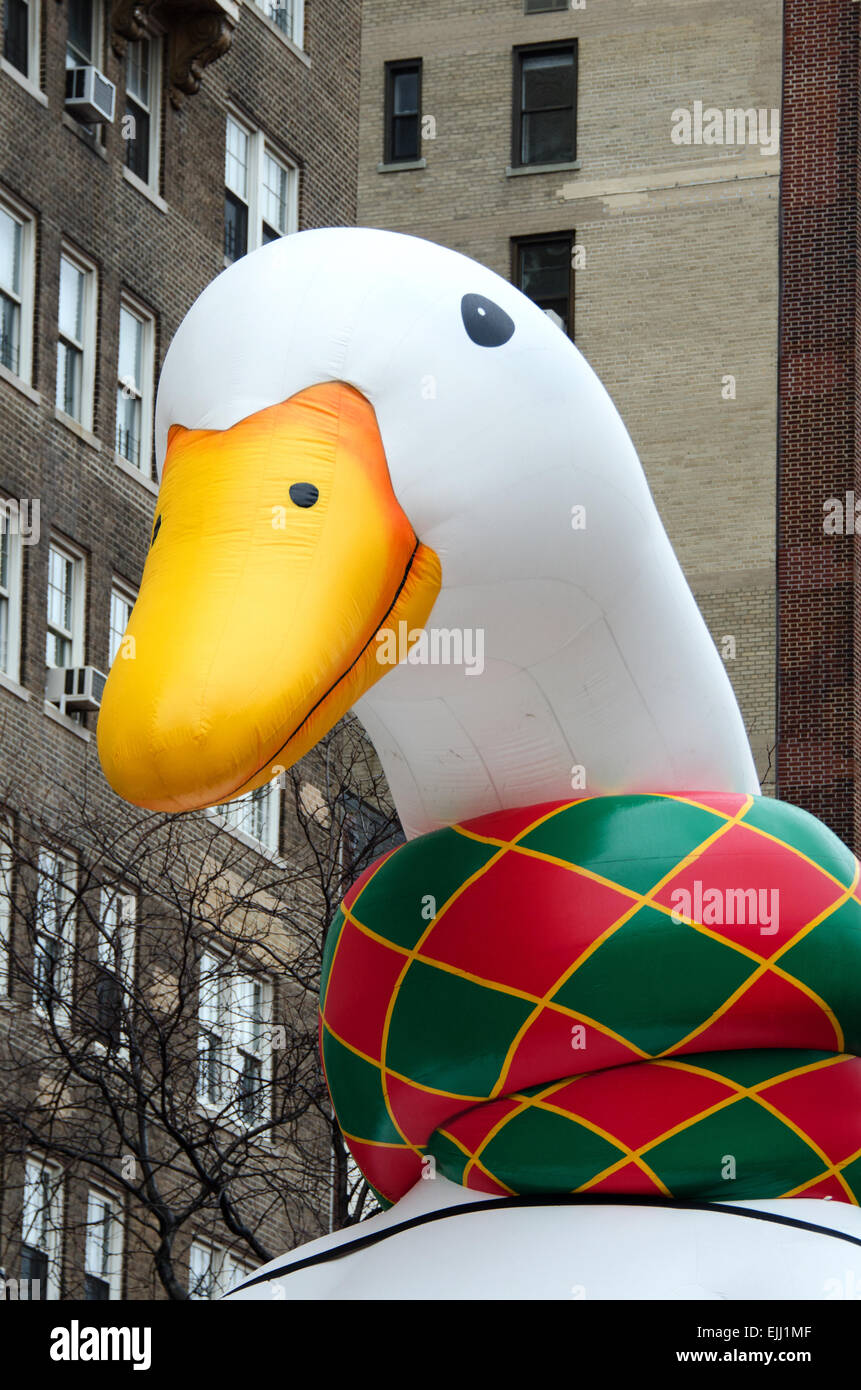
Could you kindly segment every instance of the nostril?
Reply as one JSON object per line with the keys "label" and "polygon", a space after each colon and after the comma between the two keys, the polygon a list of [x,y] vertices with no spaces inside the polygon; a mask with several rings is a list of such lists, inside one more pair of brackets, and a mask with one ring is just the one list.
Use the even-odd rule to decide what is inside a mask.
{"label": "nostril", "polygon": [[318,488],[310,483],[305,482],[292,484],[289,489],[289,495],[292,502],[299,507],[308,508],[315,504],[319,496]]}

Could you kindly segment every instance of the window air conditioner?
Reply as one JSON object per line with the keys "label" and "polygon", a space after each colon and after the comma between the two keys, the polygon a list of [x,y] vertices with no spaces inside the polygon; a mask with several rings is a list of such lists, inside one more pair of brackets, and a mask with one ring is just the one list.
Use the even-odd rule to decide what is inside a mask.
{"label": "window air conditioner", "polygon": [[77,119],[88,124],[113,123],[116,88],[95,66],[81,66],[66,69],[66,89],[65,108]]}
{"label": "window air conditioner", "polygon": [[107,676],[94,667],[88,666],[80,668],[50,668],[47,674],[46,697],[49,702],[57,705],[62,713],[94,711],[99,710]]}

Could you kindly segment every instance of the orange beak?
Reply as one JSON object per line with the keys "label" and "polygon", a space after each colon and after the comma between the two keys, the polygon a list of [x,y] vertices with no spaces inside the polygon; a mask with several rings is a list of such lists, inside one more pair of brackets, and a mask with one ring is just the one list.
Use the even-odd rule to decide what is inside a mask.
{"label": "orange beak", "polygon": [[306,753],[387,669],[378,659],[378,632],[424,626],[440,589],[438,556],[420,543],[394,494],[373,407],[359,392],[341,382],[314,386],[221,432],[172,427],[149,552],[137,602],[105,690],[98,728],[99,753],[106,777],[116,792],[134,804],[157,810],[182,811],[217,804],[260,786]]}

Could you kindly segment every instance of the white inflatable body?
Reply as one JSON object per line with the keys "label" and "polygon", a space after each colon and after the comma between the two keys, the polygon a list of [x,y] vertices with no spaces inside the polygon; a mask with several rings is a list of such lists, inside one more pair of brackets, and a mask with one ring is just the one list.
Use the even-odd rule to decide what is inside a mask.
{"label": "white inflatable body", "polygon": [[[571,796],[573,770],[582,768],[591,794],[699,788],[758,793],[758,779],[730,682],[661,524],[632,442],[607,392],[573,344],[536,306],[485,267],[429,242],[371,229],[327,229],[292,235],[240,260],[206,290],[179,328],[164,364],[157,409],[157,454],[161,468],[169,427],[221,431],[320,382],[346,382],[374,406],[395,495],[420,540],[440,558],[443,583],[428,626],[476,635],[470,652],[480,679],[460,665],[405,663],[389,671],[355,705],[380,757],[408,838],[482,813]],[[489,1199],[439,1178],[419,1183],[388,1212],[275,1260],[228,1299],[401,1298],[704,1299],[837,1298],[843,1280],[861,1281],[861,1215],[856,1207],[825,1200],[749,1201],[735,1207],[630,1202],[518,1204],[518,1199]],[[508,338],[484,347],[465,329],[464,297],[479,296],[513,325]]]}
{"label": "white inflatable body", "polygon": [[[746,1201],[731,1205],[631,1203],[520,1206],[506,1198],[492,1199],[437,1177],[417,1184],[394,1208],[359,1225],[312,1242],[271,1263],[227,1296],[228,1300],[401,1299],[693,1300],[830,1299],[853,1297],[861,1282],[861,1212],[848,1204],[814,1199]],[[447,1210],[467,1206],[478,1208],[465,1214],[445,1215]]]}

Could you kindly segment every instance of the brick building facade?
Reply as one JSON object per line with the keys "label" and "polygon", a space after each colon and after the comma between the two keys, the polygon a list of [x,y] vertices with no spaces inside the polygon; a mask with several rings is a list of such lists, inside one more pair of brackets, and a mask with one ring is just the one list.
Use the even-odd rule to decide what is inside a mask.
{"label": "brick building facade", "polygon": [[861,786],[859,754],[861,671],[861,610],[858,586],[859,547],[854,497],[861,497],[861,429],[858,364],[861,303],[859,296],[859,77],[861,8],[849,0],[786,0],[781,243],[782,273],[778,528],[779,594],[779,656],[777,785],[780,796],[817,814],[857,851],[861,850]]}
{"label": "brick building facade", "polygon": [[[86,788],[93,815],[120,828],[125,812],[105,786],[95,749],[95,713],[65,711],[46,699],[46,665],[106,672],[120,640],[149,542],[155,499],[151,425],[155,382],[172,335],[194,298],[230,259],[272,237],[298,229],[356,221],[359,0],[311,0],[262,4],[207,0],[190,5],[157,0],[6,0],[0,79],[0,439],[0,497],[6,502],[0,577],[0,1036],[4,1047],[38,1049],[45,1040],[33,1012],[33,985],[15,972],[15,934],[52,861],[17,852],[34,809],[49,805],[59,786]],[[21,1208],[37,1201],[39,1153],[30,1154],[31,1182],[18,1150],[4,1165],[0,1263],[7,1278],[21,1272]],[[289,829],[283,804],[258,798],[227,816],[238,842],[253,858],[262,845],[275,855]],[[82,1295],[87,1202],[81,1184],[63,1195],[67,1212],[77,1211],[79,1236],[51,1255],[54,1295]],[[109,1296],[162,1296],[164,1290],[127,1239]],[[270,1225],[265,1242],[277,1251],[326,1226],[323,1208],[306,1220]],[[85,855],[70,826],[57,833],[81,872]],[[116,89],[113,119],[93,121],[111,105],[108,80]],[[36,1246],[30,1270],[41,1267]]]}
{"label": "brick building facade", "polygon": [[[471,0],[439,0],[418,9],[390,0],[365,0],[363,18],[359,222],[424,236],[477,258],[555,310],[612,395],[636,445],[668,533],[734,684],[765,791],[772,791],[775,736],[775,483],[779,156],[773,114],[781,103],[781,2],[662,0],[643,6],[624,0]],[[697,138],[696,111],[698,107],[757,113],[757,128],[715,143]],[[680,109],[692,116],[691,143],[676,142]],[[759,112],[769,121],[761,144]]]}

